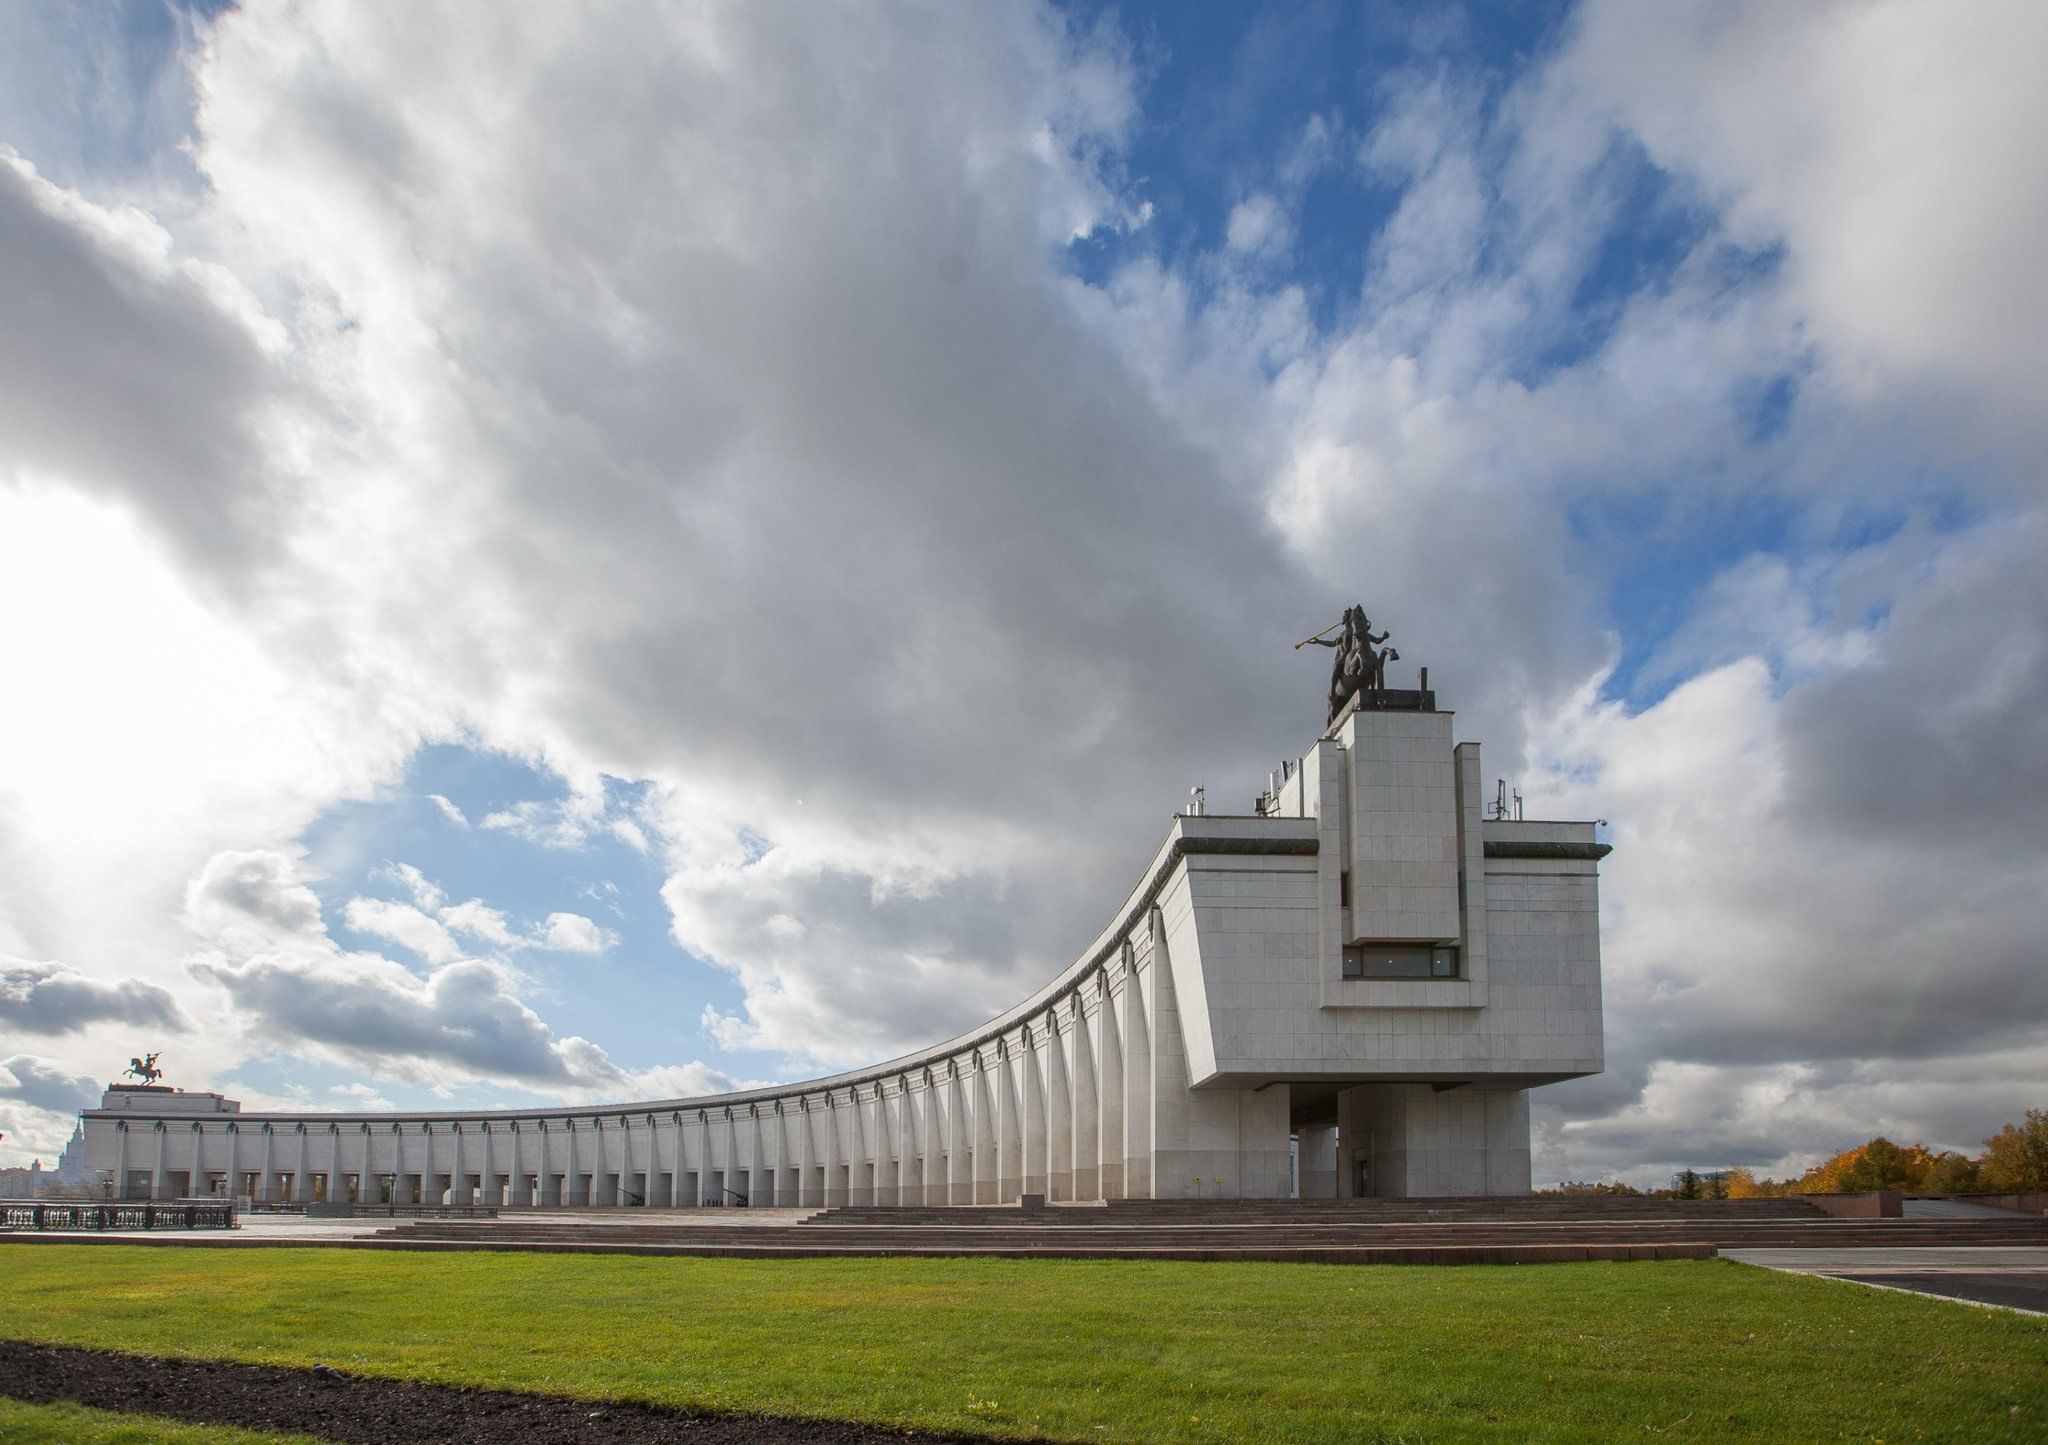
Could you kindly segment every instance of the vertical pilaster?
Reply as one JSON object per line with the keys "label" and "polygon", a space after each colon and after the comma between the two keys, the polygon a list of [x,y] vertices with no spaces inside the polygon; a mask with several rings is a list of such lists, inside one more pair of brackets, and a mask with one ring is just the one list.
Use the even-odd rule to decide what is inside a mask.
{"label": "vertical pilaster", "polygon": [[1020,1193],[1049,1194],[1048,1165],[1050,1150],[1047,1138],[1047,1104],[1049,1087],[1042,1061],[1042,1039],[1049,1027],[1042,1021],[1025,1024],[1021,1032],[1018,1064],[1022,1074],[1020,1081],[1022,1156],[1022,1180]]}
{"label": "vertical pilaster", "polygon": [[824,1095],[824,1108],[822,1119],[824,1130],[823,1171],[820,1193],[821,1204],[828,1208],[845,1203],[845,1195],[838,1176],[840,1153],[838,1133],[839,1118],[834,1091],[827,1089]]}
{"label": "vertical pilaster", "polygon": [[[1121,1034],[1117,1025],[1115,996],[1106,970],[1098,975],[1099,1003],[1096,1015],[1096,1079],[1098,1110],[1097,1134],[1100,1196],[1105,1199],[1125,1198],[1125,1168],[1123,1064]],[[1129,947],[1126,943],[1117,955],[1116,968],[1124,987],[1129,988]]]}
{"label": "vertical pilaster", "polygon": [[[1157,970],[1159,956],[1156,943],[1148,949],[1149,968],[1140,969],[1134,956],[1121,1001],[1125,1059],[1124,1068],[1125,1189],[1127,1198],[1155,1198],[1152,1162],[1152,1068],[1146,974]],[[1159,909],[1149,911],[1150,942],[1159,939],[1164,929]]]}
{"label": "vertical pilaster", "polygon": [[[1066,1061],[1067,1042],[1063,1036],[1062,1023],[1056,1009],[1048,1014],[1049,1027],[1046,1042],[1047,1085],[1046,1089],[1047,1199],[1059,1201],[1073,1201],[1073,1120]],[[1071,1032],[1070,1024],[1064,1032]]]}
{"label": "vertical pilaster", "polygon": [[463,1124],[458,1120],[451,1127],[455,1133],[455,1161],[449,1165],[449,1202],[456,1206],[470,1206],[476,1199],[469,1192],[469,1161],[463,1157]]}
{"label": "vertical pilaster", "polygon": [[996,1183],[995,1202],[1015,1201],[1023,1186],[1021,1122],[1018,1109],[1016,1070],[1016,1053],[1007,1037],[998,1041],[993,1083],[996,1142]]}
{"label": "vertical pilaster", "polygon": [[899,1079],[900,1130],[898,1160],[898,1186],[899,1202],[906,1206],[923,1205],[924,1199],[918,1127],[918,1102],[907,1074]]}
{"label": "vertical pilaster", "polygon": [[1074,1026],[1068,1038],[1073,1137],[1074,1200],[1100,1199],[1098,1121],[1092,1036],[1096,1024],[1088,1013],[1085,987],[1077,987],[1071,999]]}
{"label": "vertical pilaster", "polygon": [[931,1068],[924,1070],[922,1203],[927,1208],[948,1203],[946,1190],[944,1117],[938,1085]]}
{"label": "vertical pilaster", "polygon": [[875,1127],[873,1144],[875,1157],[874,1202],[878,1205],[894,1205],[898,1203],[896,1168],[897,1140],[896,1111],[890,1094],[882,1081],[875,1083]]}
{"label": "vertical pilaster", "polygon": [[847,1203],[852,1206],[867,1206],[873,1204],[875,1169],[870,1155],[869,1138],[871,1132],[867,1126],[867,1102],[862,1099],[860,1087],[856,1086],[849,1093],[851,1141]]}
{"label": "vertical pilaster", "polygon": [[973,1178],[970,1124],[967,1090],[963,1075],[963,1061],[957,1057],[948,1061],[947,1106],[947,1201],[949,1205],[964,1205],[973,1203]]}
{"label": "vertical pilaster", "polygon": [[974,1069],[970,1082],[972,1093],[973,1139],[970,1154],[972,1163],[970,1201],[977,1204],[994,1204],[1000,1201],[1000,1165],[995,1101],[991,1073],[1002,1066],[997,1059],[985,1056],[978,1050],[974,1058]]}
{"label": "vertical pilaster", "polygon": [[815,1207],[818,1202],[816,1187],[813,1181],[813,1139],[808,1098],[800,1095],[794,1102],[789,1123],[793,1133],[791,1160],[793,1177],[790,1204],[800,1207]]}

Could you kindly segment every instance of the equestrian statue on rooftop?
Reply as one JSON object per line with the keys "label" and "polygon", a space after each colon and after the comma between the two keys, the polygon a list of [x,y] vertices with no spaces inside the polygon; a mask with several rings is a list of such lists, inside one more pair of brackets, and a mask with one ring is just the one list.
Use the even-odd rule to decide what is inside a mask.
{"label": "equestrian statue on rooftop", "polygon": [[[1399,651],[1389,647],[1381,651],[1391,632],[1372,633],[1370,620],[1360,604],[1347,608],[1341,621],[1294,645],[1298,649],[1311,644],[1336,649],[1329,695],[1329,721],[1334,722],[1350,699],[1359,694],[1384,691],[1386,662],[1399,659]],[[1340,635],[1334,638],[1327,635],[1341,629]]]}

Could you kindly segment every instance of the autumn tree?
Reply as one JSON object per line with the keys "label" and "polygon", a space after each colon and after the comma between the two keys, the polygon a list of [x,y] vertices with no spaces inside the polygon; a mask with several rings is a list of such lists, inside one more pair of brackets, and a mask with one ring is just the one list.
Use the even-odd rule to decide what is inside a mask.
{"label": "autumn tree", "polygon": [[1793,1186],[1791,1181],[1783,1182],[1768,1178],[1759,1178],[1750,1168],[1737,1165],[1725,1171],[1723,1176],[1727,1199],[1748,1199],[1772,1197],[1785,1194]]}
{"label": "autumn tree", "polygon": [[1981,1170],[1977,1161],[1955,1151],[1944,1151],[1931,1159],[1917,1187],[1924,1192],[1940,1194],[1970,1193],[1982,1189]]}
{"label": "autumn tree", "polygon": [[1981,1178],[1984,1186],[1999,1192],[2024,1192],[2048,1189],[2048,1110],[2028,1110],[2021,1124],[2009,1124],[1986,1141],[1986,1151],[1981,1162]]}

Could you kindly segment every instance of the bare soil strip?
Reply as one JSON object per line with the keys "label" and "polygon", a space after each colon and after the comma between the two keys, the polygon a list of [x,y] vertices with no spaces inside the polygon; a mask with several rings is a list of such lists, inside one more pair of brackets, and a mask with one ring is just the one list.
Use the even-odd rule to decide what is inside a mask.
{"label": "bare soil strip", "polygon": [[759,1442],[797,1442],[801,1445],[935,1445],[972,1438],[895,1431],[850,1423],[784,1418],[692,1415],[643,1404],[584,1401],[517,1392],[481,1390],[348,1375],[325,1377],[306,1369],[134,1355],[0,1340],[0,1394],[37,1405],[65,1400],[102,1409],[142,1413],[194,1423],[300,1433],[338,1442],[389,1445],[396,1426],[406,1438],[466,1445],[501,1445],[508,1439],[538,1445],[593,1441],[684,1442],[688,1445],[754,1445]]}

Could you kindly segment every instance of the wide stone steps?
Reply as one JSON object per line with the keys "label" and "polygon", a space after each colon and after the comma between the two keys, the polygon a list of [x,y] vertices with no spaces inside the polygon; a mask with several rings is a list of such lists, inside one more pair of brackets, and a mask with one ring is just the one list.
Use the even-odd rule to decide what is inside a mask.
{"label": "wide stone steps", "polygon": [[1718,1199],[1694,1201],[1671,1199],[1628,1199],[1579,1201],[1572,1199],[1314,1199],[1310,1201],[1223,1201],[1216,1203],[1163,1199],[1059,1206],[1026,1212],[1013,1206],[960,1206],[953,1208],[881,1208],[837,1206],[808,1218],[816,1226],[859,1224],[962,1226],[997,1223],[1020,1228],[1086,1228],[1191,1222],[1213,1224],[1433,1224],[1463,1220],[1596,1220],[1606,1225],[1619,1220],[1711,1220],[1824,1220],[1832,1217],[1806,1199]]}
{"label": "wide stone steps", "polygon": [[421,1221],[381,1231],[376,1240],[391,1247],[781,1257],[896,1255],[962,1255],[1030,1258],[1273,1259],[1319,1262],[1531,1262],[1547,1259],[1699,1258],[1727,1248],[1851,1248],[1913,1246],[2048,1245],[2048,1223],[2038,1220],[1844,1220],[1815,1215],[1780,1219],[1701,1216],[1669,1219],[1480,1219],[1377,1223],[1310,1221],[1298,1216],[1278,1223],[1202,1220],[1072,1224],[1055,1229],[978,1217],[926,1222],[936,1211],[917,1211],[915,1220],[879,1222],[840,1221],[827,1228],[798,1224],[692,1226],[687,1222],[549,1220]]}

